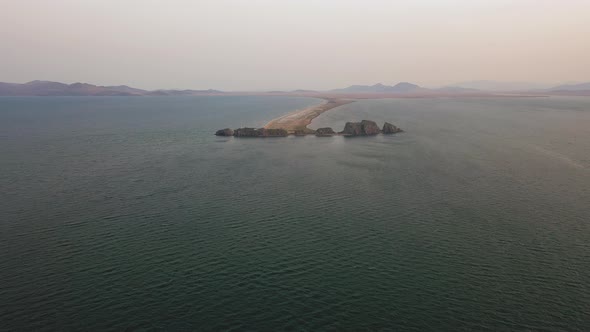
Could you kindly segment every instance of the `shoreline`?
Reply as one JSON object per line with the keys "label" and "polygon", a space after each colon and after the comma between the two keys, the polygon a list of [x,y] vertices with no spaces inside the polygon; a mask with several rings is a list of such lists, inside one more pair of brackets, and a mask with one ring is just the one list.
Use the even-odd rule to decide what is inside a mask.
{"label": "shoreline", "polygon": [[298,132],[302,133],[307,133],[313,130],[306,127],[311,124],[312,120],[327,111],[337,107],[355,102],[355,100],[341,98],[319,97],[325,101],[318,105],[311,106],[304,109],[295,111],[269,121],[263,128],[266,129],[284,129],[290,134],[294,134]]}

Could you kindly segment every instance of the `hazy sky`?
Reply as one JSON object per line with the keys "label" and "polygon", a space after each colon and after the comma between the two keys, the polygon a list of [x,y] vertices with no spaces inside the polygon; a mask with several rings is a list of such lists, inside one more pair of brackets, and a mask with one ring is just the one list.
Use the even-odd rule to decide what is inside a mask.
{"label": "hazy sky", "polygon": [[491,80],[547,82],[590,81],[590,0],[415,0],[400,1],[388,0],[40,0],[0,0],[0,81],[20,83],[36,79],[60,81],[70,83],[79,81],[105,85],[126,84],[143,88],[210,88],[230,90],[291,89],[299,88],[326,89],[356,84],[391,83],[409,81],[428,87],[469,80]]}

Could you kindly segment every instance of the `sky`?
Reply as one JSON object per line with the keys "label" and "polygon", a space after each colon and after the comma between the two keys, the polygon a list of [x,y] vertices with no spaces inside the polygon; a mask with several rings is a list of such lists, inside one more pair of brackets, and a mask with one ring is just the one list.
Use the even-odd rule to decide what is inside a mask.
{"label": "sky", "polygon": [[236,90],[331,89],[356,84],[395,83],[403,80],[430,87],[474,80],[517,81],[555,83],[590,81],[590,1],[582,0],[302,0],[0,0],[0,81],[20,83],[39,79],[69,83],[84,82],[102,85],[129,85],[145,89],[176,88]]}

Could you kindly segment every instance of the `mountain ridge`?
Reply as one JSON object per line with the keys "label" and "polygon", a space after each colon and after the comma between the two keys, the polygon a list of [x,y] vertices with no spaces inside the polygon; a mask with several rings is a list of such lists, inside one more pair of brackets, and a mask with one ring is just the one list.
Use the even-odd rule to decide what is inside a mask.
{"label": "mountain ridge", "polygon": [[[372,85],[352,85],[348,87],[324,91],[300,89],[288,91],[267,91],[268,94],[308,94],[313,95],[330,93],[338,95],[368,95],[375,96],[379,95],[388,96],[413,96],[462,95],[472,96],[478,94],[486,95],[498,92],[510,93],[524,93],[534,95],[544,94],[549,95],[575,95],[586,96],[590,95],[590,82],[558,85],[541,89],[525,89],[511,90],[479,89],[456,85],[450,85],[439,88],[427,88],[408,82],[400,82],[393,85],[379,83]],[[212,89],[202,90],[180,89],[167,89],[147,90],[131,87],[127,85],[103,86],[78,82],[70,84],[51,81],[35,80],[25,83],[10,83],[0,82],[0,96],[183,96],[206,95],[241,94],[255,94],[255,92],[226,92]],[[472,81],[476,82],[490,82],[495,85],[494,81]]]}
{"label": "mountain ridge", "polygon": [[548,90],[553,91],[575,91],[590,90],[590,82],[583,82],[585,83],[569,84],[565,84],[556,86]]}
{"label": "mountain ridge", "polygon": [[413,83],[405,82],[400,82],[392,86],[379,83],[372,85],[352,85],[346,88],[334,89],[330,92],[349,93],[401,93],[416,92],[425,89]]}
{"label": "mountain ridge", "polygon": [[51,81],[34,80],[26,83],[8,83],[0,82],[0,96],[163,96],[196,95],[222,94],[222,91],[210,89],[206,90],[155,90],[151,91],[131,87],[126,85],[112,86],[100,86],[92,84],[79,82],[68,84]]}

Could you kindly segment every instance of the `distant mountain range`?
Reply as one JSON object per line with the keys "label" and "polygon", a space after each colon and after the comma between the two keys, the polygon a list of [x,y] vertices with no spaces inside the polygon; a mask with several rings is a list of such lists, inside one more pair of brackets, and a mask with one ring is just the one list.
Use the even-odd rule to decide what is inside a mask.
{"label": "distant mountain range", "polygon": [[[394,85],[387,85],[380,83],[372,85],[354,85],[344,88],[321,92],[313,90],[273,91],[265,92],[271,94],[289,94],[306,95],[332,93],[337,94],[360,95],[364,94],[381,95],[434,96],[449,95],[488,95],[500,92],[509,93],[528,93],[532,94],[573,95],[590,96],[590,82],[577,84],[568,84],[542,88],[533,88],[534,83],[503,82],[485,81],[475,81],[434,89],[425,88],[408,82],[401,82]],[[0,83],[0,96],[183,96],[228,94],[230,93],[217,90],[155,90],[151,91],[134,88],[125,85],[115,86],[100,86],[84,83],[67,84],[48,81],[33,81],[24,84],[10,83]],[[248,94],[254,93],[240,92]]]}
{"label": "distant mountain range", "polygon": [[338,93],[357,94],[378,94],[387,95],[391,94],[435,96],[446,95],[486,95],[498,93],[523,93],[535,95],[541,94],[556,95],[567,95],[590,96],[590,82],[586,83],[561,85],[552,87],[540,84],[523,82],[472,81],[444,87],[431,89],[422,87],[415,84],[404,82],[398,83],[392,86],[380,83],[373,85],[353,85],[346,88],[331,90],[330,92]]}
{"label": "distant mountain range", "polygon": [[391,86],[380,83],[373,85],[353,85],[347,88],[331,90],[331,92],[341,93],[356,94],[370,93],[371,94],[381,94],[388,95],[386,94],[421,95],[444,95],[453,94],[468,95],[477,93],[481,95],[483,91],[475,89],[451,86],[433,89],[421,87],[415,84],[407,82],[401,82]]}
{"label": "distant mountain range", "polygon": [[547,84],[543,84],[527,82],[513,82],[491,81],[471,81],[460,83],[452,84],[451,87],[458,88],[468,88],[482,91],[505,92],[550,92],[564,92],[566,91],[571,92],[575,91],[580,92],[590,92],[590,82],[575,84],[568,84],[553,86]]}
{"label": "distant mountain range", "polygon": [[585,90],[590,91],[590,82],[585,82],[587,83],[573,84],[560,85],[549,89],[552,91],[580,91]]}
{"label": "distant mountain range", "polygon": [[33,81],[24,84],[8,83],[0,83],[0,96],[145,96],[168,96],[191,95],[205,95],[220,94],[224,92],[216,90],[161,90],[149,91],[130,87],[125,85],[119,86],[100,86],[84,83],[65,84],[57,82],[45,81]]}
{"label": "distant mountain range", "polygon": [[393,86],[385,85],[380,83],[373,85],[353,85],[346,88],[331,90],[331,92],[348,93],[401,93],[418,92],[425,89],[417,85],[411,83],[405,82],[400,82]]}
{"label": "distant mountain range", "polygon": [[487,91],[493,91],[497,92],[500,91],[504,92],[513,91],[528,91],[533,90],[546,89],[551,88],[551,85],[547,84],[534,83],[530,82],[516,82],[500,81],[481,80],[477,81],[472,81],[456,83],[449,85],[455,87],[474,89],[478,90]]}

